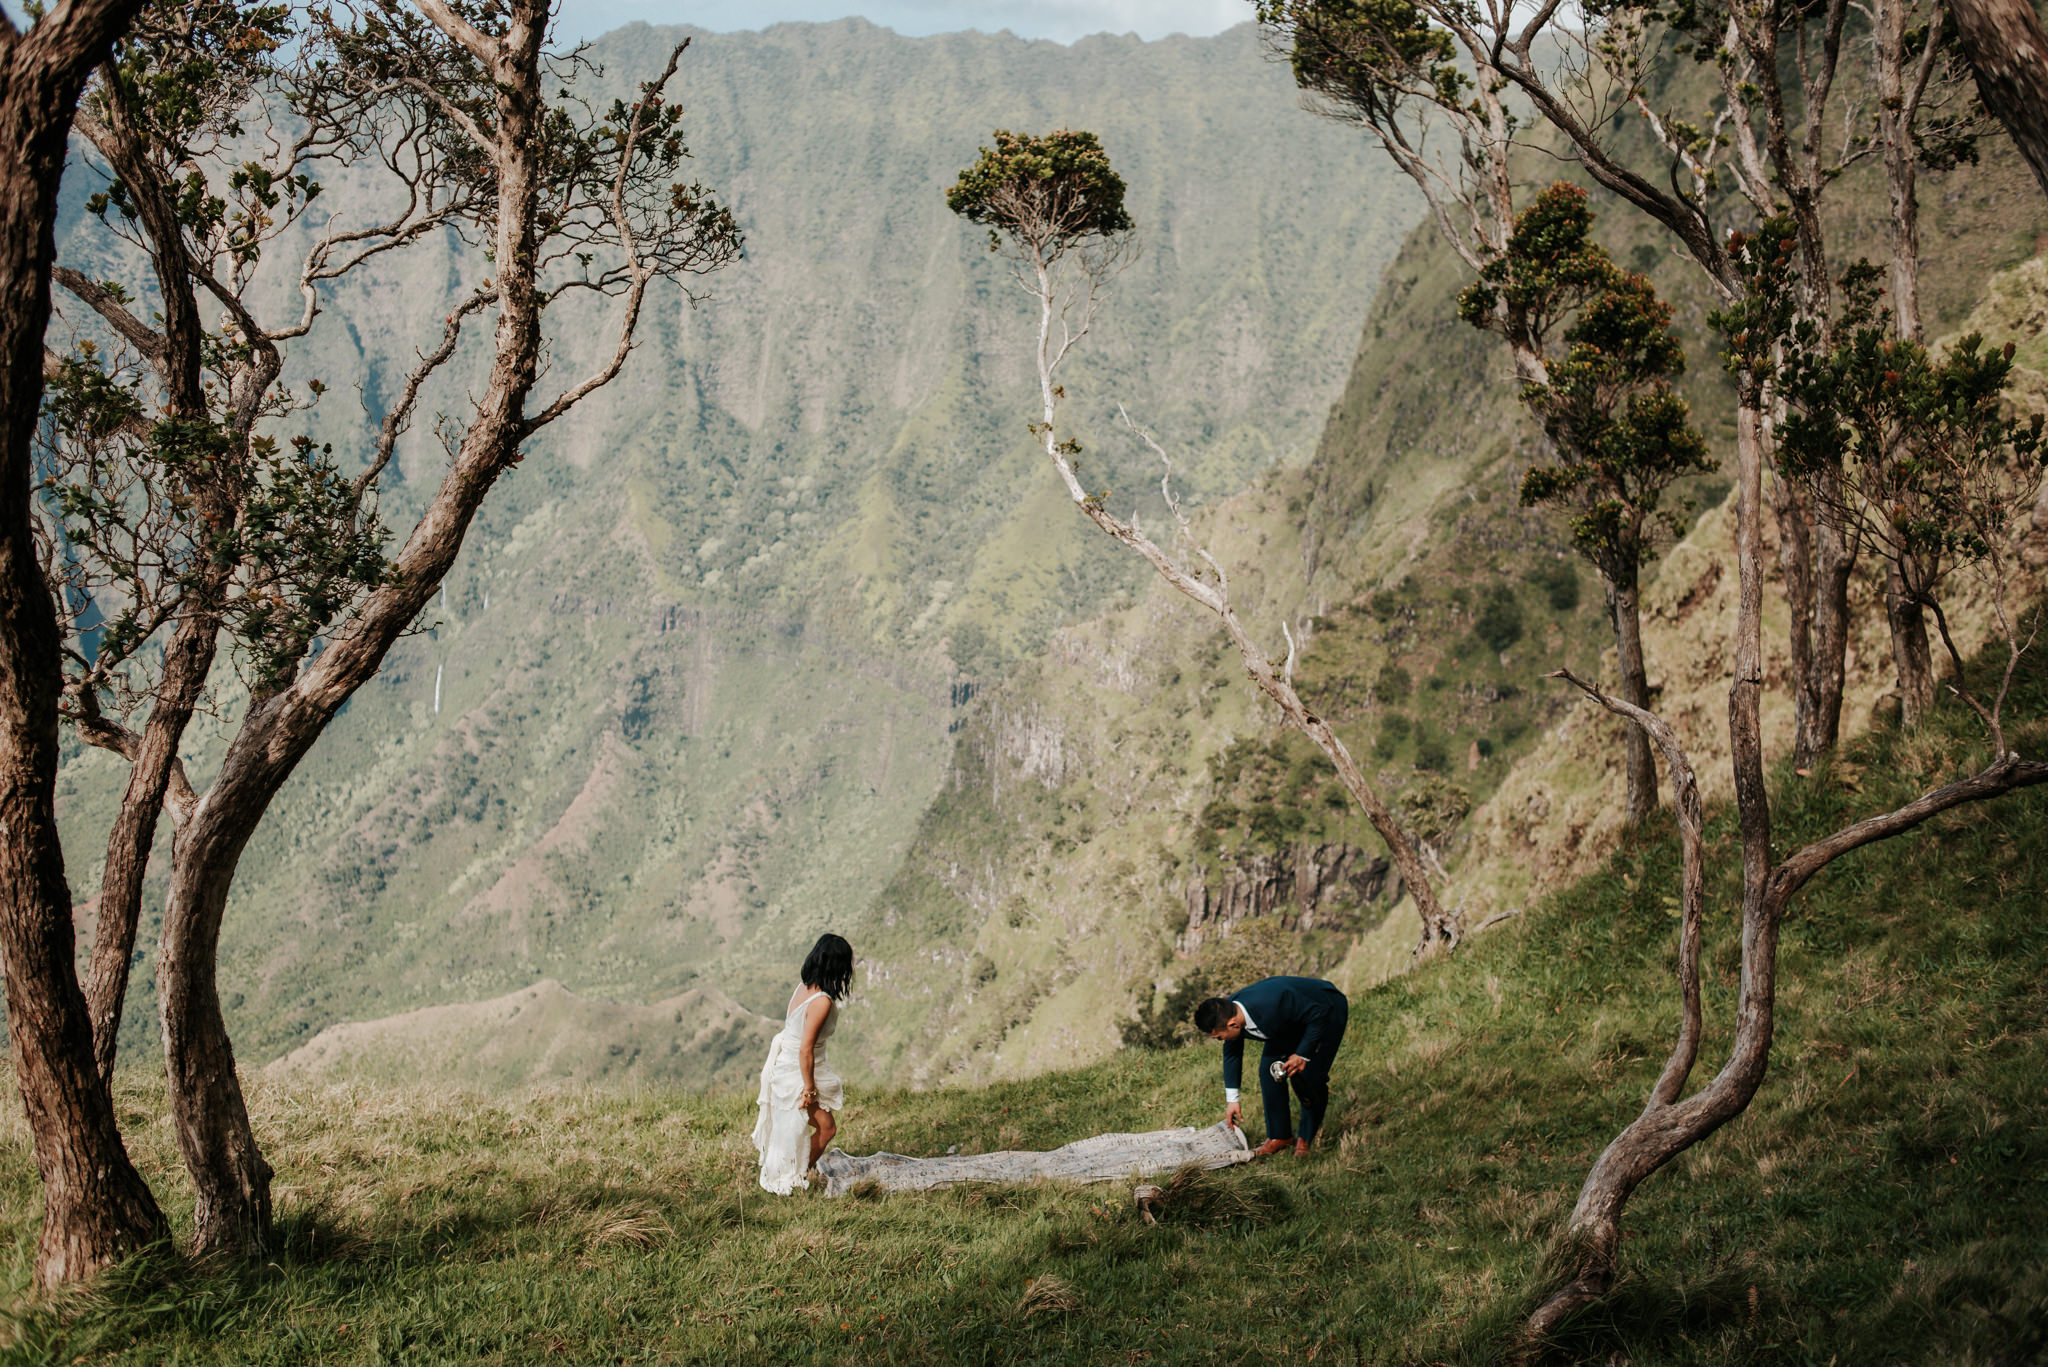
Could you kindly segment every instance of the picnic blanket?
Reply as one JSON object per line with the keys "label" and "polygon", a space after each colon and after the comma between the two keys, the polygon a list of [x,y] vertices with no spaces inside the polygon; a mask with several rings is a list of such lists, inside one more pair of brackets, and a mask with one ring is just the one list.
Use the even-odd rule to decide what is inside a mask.
{"label": "picnic blanket", "polygon": [[967,1182],[1019,1183],[1042,1178],[1086,1183],[1114,1180],[1176,1169],[1191,1163],[1212,1170],[1251,1160],[1250,1148],[1241,1131],[1220,1122],[1203,1130],[1190,1127],[1141,1133],[1096,1135],[1049,1151],[1008,1150],[984,1154],[916,1157],[884,1152],[858,1157],[833,1148],[816,1163],[828,1196],[839,1196],[870,1180],[886,1191],[920,1191]]}

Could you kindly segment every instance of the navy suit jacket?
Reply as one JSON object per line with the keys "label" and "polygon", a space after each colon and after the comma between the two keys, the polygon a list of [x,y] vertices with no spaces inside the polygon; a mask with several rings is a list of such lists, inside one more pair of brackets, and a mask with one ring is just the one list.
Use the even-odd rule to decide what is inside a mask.
{"label": "navy suit jacket", "polygon": [[[1227,999],[1242,1006],[1264,1038],[1266,1056],[1285,1058],[1292,1053],[1307,1057],[1324,1036],[1336,1012],[1348,1011],[1348,1003],[1341,991],[1328,981],[1305,977],[1282,976],[1264,979],[1232,995]],[[1223,1042],[1225,1087],[1240,1088],[1245,1034]]]}

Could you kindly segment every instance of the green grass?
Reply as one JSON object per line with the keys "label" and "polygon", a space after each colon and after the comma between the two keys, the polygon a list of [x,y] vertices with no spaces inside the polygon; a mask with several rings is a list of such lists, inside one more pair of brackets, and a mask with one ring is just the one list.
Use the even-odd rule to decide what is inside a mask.
{"label": "green grass", "polygon": [[[6,1362],[307,1363],[602,1361],[751,1362],[1491,1362],[1541,1289],[1547,1244],[1597,1149],[1635,1112],[1669,1042],[1675,851],[1668,827],[1626,846],[1601,873],[1506,928],[1356,1001],[1323,1153],[1203,1178],[1150,1227],[1131,1210],[1127,1186],[982,1188],[874,1199],[770,1198],[753,1186],[749,1097],[565,1092],[496,1100],[371,1089],[289,1092],[259,1083],[251,1101],[276,1177],[285,1250],[264,1263],[200,1268],[169,1258],[125,1268],[91,1292],[52,1304],[26,1294],[39,1193],[18,1119],[0,1151],[0,1258],[14,1330]],[[1623,1275],[1610,1301],[1573,1325],[1560,1357],[1642,1363],[2019,1363],[2048,1348],[2048,925],[2041,919],[2046,803],[2039,791],[1959,812],[1844,862],[1816,881],[1787,924],[1774,1072],[1748,1113],[1648,1182],[1629,1210]],[[857,1095],[841,1128],[848,1148],[927,1152],[1051,1145],[1094,1132],[1212,1121],[1219,1103],[1215,1053],[1198,1047],[979,1089]],[[1778,814],[1781,849],[1970,762],[1962,741],[1876,735],[1816,779],[1785,780]],[[1725,814],[1713,823],[1707,1067],[1721,1057],[1734,993],[1731,830]],[[191,1212],[157,1088],[130,1081],[119,1103],[134,1152],[182,1228]]]}

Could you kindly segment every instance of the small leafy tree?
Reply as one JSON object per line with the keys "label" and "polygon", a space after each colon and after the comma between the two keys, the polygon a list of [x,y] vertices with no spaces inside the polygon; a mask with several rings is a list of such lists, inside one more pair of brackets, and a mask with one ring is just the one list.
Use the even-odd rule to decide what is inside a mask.
{"label": "small leafy tree", "polygon": [[[1547,360],[1548,380],[1525,383],[1521,398],[1542,423],[1557,460],[1530,468],[1520,488],[1523,504],[1568,507],[1573,546],[1602,576],[1614,633],[1624,699],[1643,709],[1650,705],[1640,618],[1640,577],[1660,535],[1676,537],[1684,528],[1661,500],[1675,479],[1713,467],[1704,440],[1690,423],[1688,405],[1671,388],[1684,366],[1684,352],[1670,330],[1671,308],[1657,298],[1648,278],[1621,270],[1591,236],[1592,217],[1584,190],[1561,181],[1544,190],[1518,220],[1506,248],[1459,297],[1460,316],[1482,328],[1501,328],[1507,320],[1539,339],[1576,309],[1562,336],[1566,355]],[[1641,825],[1657,806],[1657,774],[1651,741],[1638,727],[1625,728],[1628,825]]]}
{"label": "small leafy tree", "polygon": [[1763,224],[1753,240],[1753,307],[1720,320],[1754,351],[1768,349],[1777,360],[1777,387],[1788,403],[1778,446],[1780,464],[1797,479],[1827,472],[1843,497],[1835,516],[1886,563],[1888,602],[1905,727],[1917,725],[1935,700],[1935,679],[1925,618],[1931,613],[1953,670],[1948,685],[1996,735],[2009,673],[1988,703],[1971,689],[1941,601],[1945,582],[1962,569],[1983,578],[2001,631],[2018,637],[2014,605],[2006,601],[2013,539],[2041,484],[2043,418],[2017,418],[2006,405],[2015,347],[1986,351],[1980,334],[1965,335],[1943,353],[1896,335],[1881,289],[1884,272],[1865,261],[1850,268],[1839,282],[1844,313],[1826,333],[1784,305],[1798,266],[1781,247],[1788,225],[1776,218]]}
{"label": "small leafy tree", "polygon": [[1461,932],[1457,920],[1439,905],[1416,851],[1327,721],[1307,708],[1290,682],[1295,652],[1291,630],[1286,660],[1278,665],[1250,640],[1231,603],[1228,576],[1196,539],[1170,488],[1171,462],[1151,434],[1129,426],[1163,463],[1161,489],[1178,538],[1186,541],[1198,566],[1176,560],[1144,533],[1135,515],[1127,521],[1108,511],[1108,491],[1090,492],[1079,478],[1080,443],[1056,433],[1059,406],[1066,395],[1056,376],[1074,347],[1087,333],[1107,282],[1131,248],[1131,222],[1123,207],[1124,186],[1093,133],[1061,129],[1043,137],[998,130],[993,141],[947,192],[947,204],[958,214],[989,229],[991,250],[1008,255],[1027,294],[1038,306],[1036,361],[1042,414],[1029,428],[1060,476],[1074,505],[1103,531],[1141,556],[1177,591],[1216,615],[1256,686],[1328,756],[1344,786],[1382,837],[1416,904],[1423,928],[1416,952],[1454,946]]}

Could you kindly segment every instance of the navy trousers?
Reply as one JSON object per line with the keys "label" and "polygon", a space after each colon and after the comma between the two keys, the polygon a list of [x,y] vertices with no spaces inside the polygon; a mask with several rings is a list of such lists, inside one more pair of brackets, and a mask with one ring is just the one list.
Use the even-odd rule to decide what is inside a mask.
{"label": "navy trousers", "polygon": [[[1348,1003],[1339,1003],[1319,1042],[1305,1056],[1307,1065],[1291,1078],[1273,1078],[1273,1064],[1284,1061],[1296,1049],[1268,1040],[1260,1060],[1260,1082],[1268,1139],[1284,1140],[1298,1138],[1312,1143],[1322,1125],[1328,1104],[1330,1070],[1342,1042],[1348,1020]],[[1301,1122],[1297,1133],[1294,1127],[1289,1093],[1289,1085],[1301,1104]]]}

